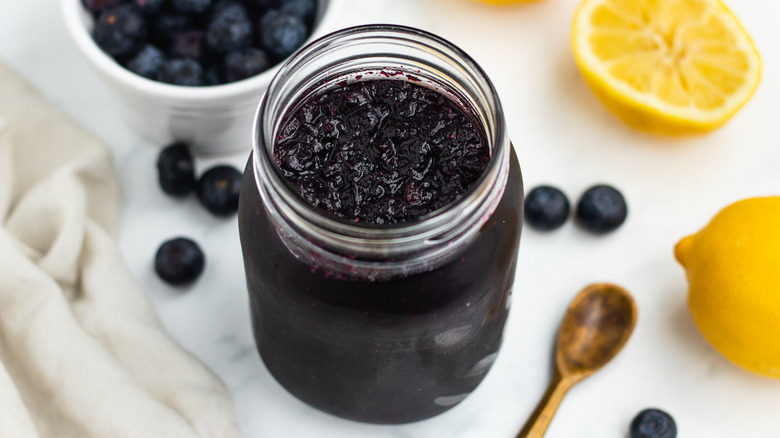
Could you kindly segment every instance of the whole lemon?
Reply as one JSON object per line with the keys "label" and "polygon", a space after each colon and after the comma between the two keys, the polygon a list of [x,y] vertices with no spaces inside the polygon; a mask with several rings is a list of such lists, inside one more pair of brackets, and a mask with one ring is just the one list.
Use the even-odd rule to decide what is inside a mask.
{"label": "whole lemon", "polygon": [[743,368],[764,376],[780,379],[780,196],[741,200],[727,207],[717,214],[708,225],[696,234],[684,238],[675,247],[675,257],[686,270],[689,286],[688,304],[692,318],[699,330],[712,346],[729,360]]}

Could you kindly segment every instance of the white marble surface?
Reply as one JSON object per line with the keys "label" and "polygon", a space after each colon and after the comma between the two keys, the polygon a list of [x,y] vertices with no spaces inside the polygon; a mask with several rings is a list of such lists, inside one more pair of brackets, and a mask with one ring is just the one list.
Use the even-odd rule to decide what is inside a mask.
{"label": "white marble surface", "polygon": [[[234,395],[240,423],[246,437],[382,438],[513,437],[534,407],[550,377],[553,336],[567,303],[580,288],[593,281],[614,281],[631,290],[638,302],[640,317],[636,332],[624,351],[602,371],[575,387],[564,401],[546,436],[588,438],[626,437],[629,420],[643,407],[658,406],[674,414],[683,438],[738,437],[767,438],[780,436],[780,382],[753,376],[729,364],[705,343],[687,314],[685,276],[671,254],[677,239],[698,229],[721,207],[743,197],[780,193],[780,128],[776,118],[780,89],[780,2],[731,0],[731,6],[751,32],[764,58],[764,79],[755,97],[726,127],[706,137],[678,140],[649,137],[630,130],[607,113],[582,82],[569,52],[569,24],[578,0],[553,0],[511,8],[488,7],[465,0],[349,0],[342,23],[395,22],[423,27],[450,39],[473,55],[493,79],[502,99],[528,188],[547,182],[561,187],[573,201],[591,184],[607,181],[624,191],[630,205],[629,219],[619,231],[604,237],[590,236],[570,223],[552,235],[524,230],[513,305],[504,346],[492,371],[474,394],[454,409],[434,419],[403,426],[372,426],[342,420],[319,412],[296,400],[276,383],[259,360],[252,340],[236,221],[211,218],[193,199],[174,201],[161,194],[155,180],[156,149],[125,127],[112,108],[111,95],[84,63],[65,34],[56,0],[0,0],[0,57],[17,68],[59,106],[107,142],[113,152],[125,196],[120,246],[134,274],[149,294],[173,336],[222,376]],[[165,287],[152,272],[152,257],[161,240],[179,234],[195,237],[207,252],[208,267],[197,285],[185,291]],[[198,162],[201,169],[219,160],[242,165],[246,155]]]}

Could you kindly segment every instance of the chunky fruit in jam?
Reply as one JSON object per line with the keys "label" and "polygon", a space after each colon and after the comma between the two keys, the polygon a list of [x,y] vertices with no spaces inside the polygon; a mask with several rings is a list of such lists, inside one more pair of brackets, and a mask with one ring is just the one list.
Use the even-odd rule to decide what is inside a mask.
{"label": "chunky fruit in jam", "polygon": [[411,81],[384,78],[345,84],[315,97],[298,108],[285,122],[274,148],[275,158],[286,179],[293,184],[298,194],[311,204],[345,219],[376,224],[391,224],[416,219],[459,199],[478,181],[490,159],[490,152],[484,131],[464,109],[443,94]]}

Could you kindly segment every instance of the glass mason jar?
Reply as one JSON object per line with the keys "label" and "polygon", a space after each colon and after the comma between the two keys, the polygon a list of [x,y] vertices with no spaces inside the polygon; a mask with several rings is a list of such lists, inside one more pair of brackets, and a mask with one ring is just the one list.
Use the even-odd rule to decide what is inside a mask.
{"label": "glass mason jar", "polygon": [[[514,278],[522,220],[523,191],[520,171],[507,132],[500,102],[490,81],[470,57],[447,41],[420,30],[390,24],[348,28],[325,37],[299,51],[281,68],[258,107],[253,152],[245,171],[239,207],[239,224],[256,344],[266,367],[281,385],[304,402],[340,417],[374,423],[404,423],[432,417],[456,405],[477,387],[495,360],[502,338]],[[277,166],[272,149],[287,115],[312,96],[349,82],[381,76],[401,80],[414,80],[444,94],[467,110],[484,129],[492,155],[481,179],[460,200],[413,221],[383,226],[358,223],[338,218],[307,203],[293,191]]]}

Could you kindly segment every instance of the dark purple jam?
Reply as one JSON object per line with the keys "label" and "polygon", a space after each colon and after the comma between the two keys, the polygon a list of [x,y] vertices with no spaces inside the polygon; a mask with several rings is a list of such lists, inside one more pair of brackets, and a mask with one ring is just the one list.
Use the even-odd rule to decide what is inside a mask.
{"label": "dark purple jam", "polygon": [[[263,200],[250,157],[239,200],[239,227],[249,293],[254,336],[262,359],[271,375],[292,394],[312,406],[341,417],[367,422],[396,424],[421,420],[442,413],[460,402],[478,386],[496,359],[508,314],[522,224],[523,192],[520,169],[511,151],[506,185],[492,213],[464,245],[454,247],[450,255],[425,269],[376,280],[334,274],[315,258],[301,257],[303,240],[312,237],[307,228],[282,227],[288,219]],[[380,78],[341,85],[292,105],[274,145],[276,164],[303,199],[320,209],[311,213],[324,216],[329,213],[348,220],[381,225],[426,219],[425,215],[460,199],[478,183],[491,158],[484,129],[470,112],[443,93],[403,79]],[[276,194],[269,184],[267,195],[272,200]],[[291,238],[292,233],[300,233],[301,240]]]}
{"label": "dark purple jam", "polygon": [[490,151],[484,130],[467,110],[440,92],[406,80],[383,78],[344,84],[315,96],[296,109],[285,121],[274,148],[276,163],[301,197],[311,204],[339,217],[355,221],[377,224],[391,224],[413,220],[439,209],[459,199],[474,186],[485,170],[490,159]]}
{"label": "dark purple jam", "polygon": [[258,191],[251,159],[245,172],[239,207],[239,222],[254,334],[258,349],[269,372],[284,388],[311,406],[344,418],[367,422],[396,424],[420,420],[442,413],[457,404],[476,388],[488,372],[501,344],[515,273],[522,222],[523,190],[519,166],[513,152],[506,189],[495,211],[470,244],[464,247],[448,262],[436,269],[386,281],[370,282],[335,277],[294,256],[267,213]]}

